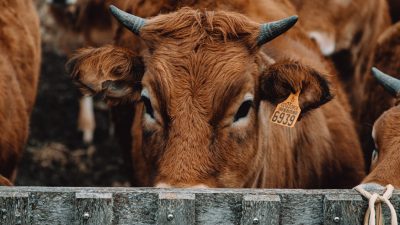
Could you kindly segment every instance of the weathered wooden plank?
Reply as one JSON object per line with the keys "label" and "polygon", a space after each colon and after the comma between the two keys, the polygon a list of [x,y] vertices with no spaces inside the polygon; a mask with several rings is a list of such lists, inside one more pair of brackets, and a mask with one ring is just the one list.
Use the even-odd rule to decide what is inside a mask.
{"label": "weathered wooden plank", "polygon": [[[246,218],[254,217],[251,213],[255,213],[263,207],[257,205],[266,203],[262,196],[274,195],[280,197],[280,213],[267,213],[270,218],[279,215],[280,224],[353,224],[354,217],[358,217],[355,223],[362,221],[366,208],[367,200],[362,198],[355,190],[297,190],[277,189],[273,190],[259,189],[166,189],[144,188],[76,188],[58,187],[54,188],[46,187],[16,187],[8,188],[0,187],[0,224],[17,224],[20,218],[20,224],[49,224],[53,225],[64,224],[138,224],[142,225],[161,224],[249,224],[251,220]],[[174,210],[174,218],[181,217],[185,220],[180,219],[168,221],[168,211],[162,211],[162,199],[172,193],[179,196],[188,196],[181,206],[175,202],[170,199],[164,199]],[[400,216],[400,192],[396,189],[391,200]],[[364,208],[359,207],[359,213],[348,213],[348,218],[342,216],[343,212],[357,210],[357,205],[352,205],[353,198],[362,203]],[[252,211],[247,203],[252,198],[246,195],[253,195],[255,203]],[[179,207],[189,209],[187,214],[179,215]],[[384,205],[384,213],[386,217],[386,225],[390,220],[387,209]],[[266,224],[260,216],[258,224]],[[3,213],[2,208],[7,208]],[[340,220],[335,220],[336,216]]]}
{"label": "weathered wooden plank", "polygon": [[114,195],[113,204],[114,208],[113,209],[114,215],[113,224],[129,225],[133,224],[138,225],[148,225],[156,223],[156,218],[158,206],[158,193],[118,193]]}
{"label": "weathered wooden plank", "polygon": [[34,192],[29,194],[29,220],[30,224],[45,225],[57,225],[70,224],[73,222],[74,214],[74,205],[75,197],[73,193],[57,192],[46,193],[44,192]]}
{"label": "weathered wooden plank", "polygon": [[[311,190],[301,189],[227,189],[221,188],[199,189],[166,189],[154,188],[114,187],[8,187],[0,186],[0,192],[47,192],[45,193],[54,192],[68,192],[76,193],[80,192],[101,193],[156,193],[165,192],[182,193],[205,194],[265,194],[290,195],[294,194],[313,195],[340,194],[360,195],[357,192],[351,189],[315,189]],[[394,190],[394,195],[400,195],[400,190]],[[368,191],[375,191],[373,189]],[[376,190],[379,192],[380,190]]]}
{"label": "weathered wooden plank", "polygon": [[336,194],[332,195],[333,194],[327,194],[324,199],[324,224],[329,225],[339,225],[337,224],[346,225],[350,224],[352,225],[363,224],[364,216],[367,208],[368,202],[363,200],[361,196],[357,195]]}
{"label": "weathered wooden plank", "polygon": [[281,201],[281,224],[288,225],[318,225],[322,224],[323,218],[322,219],[323,212],[322,207],[323,195],[317,194],[300,193],[293,192],[293,194],[289,192],[289,193],[280,195]]}
{"label": "weathered wooden plank", "polygon": [[159,193],[159,201],[157,219],[157,225],[182,225],[195,224],[195,194],[169,193]]}
{"label": "weathered wooden plank", "polygon": [[113,216],[113,201],[111,193],[88,193],[82,192],[84,193],[76,193],[75,222],[80,225],[111,225]]}
{"label": "weathered wooden plank", "polygon": [[277,195],[246,195],[243,197],[242,208],[243,212],[241,222],[242,225],[256,225],[260,224],[265,225],[279,225],[280,217],[280,197]]}
{"label": "weathered wooden plank", "polygon": [[0,193],[0,224],[10,224],[21,225],[30,224],[28,221],[28,193],[21,193],[17,192],[15,193]]}
{"label": "weathered wooden plank", "polygon": [[200,193],[196,195],[196,224],[214,224],[223,225],[240,224],[240,221],[242,213],[242,194],[224,193]]}

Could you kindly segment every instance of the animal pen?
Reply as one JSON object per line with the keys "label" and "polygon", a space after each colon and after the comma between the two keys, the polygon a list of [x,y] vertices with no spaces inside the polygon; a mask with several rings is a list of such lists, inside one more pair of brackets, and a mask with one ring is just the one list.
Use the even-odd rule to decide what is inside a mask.
{"label": "animal pen", "polygon": [[[0,187],[0,225],[75,225],[79,224],[92,225],[148,225],[152,224],[165,225],[215,225],[235,225],[302,224],[306,225],[323,224],[334,225],[338,224],[347,225],[363,224],[368,211],[368,199],[355,190],[345,189],[306,190],[300,189],[172,189],[150,188],[106,187],[44,187],[47,186],[128,186],[132,175],[132,168],[127,168],[124,158],[128,158],[113,136],[114,131],[107,105],[96,99],[93,108],[96,112],[96,133],[93,144],[89,146],[82,145],[80,134],[76,129],[76,122],[79,112],[78,101],[79,95],[76,87],[64,69],[68,57],[59,54],[60,48],[56,48],[56,40],[69,37],[57,30],[58,26],[45,9],[47,3],[62,1],[35,0],[42,21],[42,69],[35,107],[32,113],[30,125],[30,134],[26,149],[18,170],[18,176],[14,187]],[[400,216],[400,191],[395,190],[389,199]],[[388,206],[382,203],[383,216],[386,224],[390,224],[393,215]],[[362,34],[369,34],[369,32],[355,32],[355,40]],[[79,40],[70,39],[73,45],[79,45]],[[360,20],[367,28],[370,20]],[[382,194],[383,190],[368,190],[374,192]],[[375,195],[379,203],[384,197]],[[372,12],[376,15],[378,8],[373,8]],[[374,46],[371,41],[367,43],[370,47]],[[376,212],[380,216],[379,205]],[[309,50],[305,44],[302,48]],[[363,31],[362,26],[357,29]],[[319,18],[315,21],[321,22]]]}
{"label": "animal pen", "polygon": [[[51,225],[78,224],[94,224],[98,225],[117,224],[178,224],[182,225],[195,224],[300,224],[310,225],[315,224],[337,224],[350,225],[363,223],[365,213],[368,207],[368,201],[354,190],[300,190],[278,189],[273,190],[265,189],[172,189],[140,188],[91,188],[45,187],[0,187],[0,224],[4,225],[15,224],[47,224]],[[400,191],[394,191],[391,200],[398,213],[400,208]],[[390,221],[390,213],[387,207],[383,205],[383,213],[387,225]]]}

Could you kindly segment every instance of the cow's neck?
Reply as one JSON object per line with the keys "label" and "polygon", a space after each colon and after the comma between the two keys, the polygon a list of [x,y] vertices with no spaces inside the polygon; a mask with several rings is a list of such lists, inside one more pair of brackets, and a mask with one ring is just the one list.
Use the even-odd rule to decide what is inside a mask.
{"label": "cow's neck", "polygon": [[[261,103],[259,115],[259,122],[260,126],[258,134],[259,136],[259,151],[263,151],[262,159],[257,171],[253,175],[248,184],[249,187],[263,188],[305,188],[322,187],[324,180],[323,173],[324,169],[323,166],[326,160],[329,155],[325,154],[322,149],[329,149],[329,141],[324,141],[329,139],[330,134],[328,128],[312,121],[307,117],[298,122],[294,128],[287,128],[272,124],[270,118],[275,107],[268,103]],[[319,110],[314,110],[312,118],[317,121],[324,117],[323,113]],[[313,130],[318,130],[318,132],[313,132]]]}

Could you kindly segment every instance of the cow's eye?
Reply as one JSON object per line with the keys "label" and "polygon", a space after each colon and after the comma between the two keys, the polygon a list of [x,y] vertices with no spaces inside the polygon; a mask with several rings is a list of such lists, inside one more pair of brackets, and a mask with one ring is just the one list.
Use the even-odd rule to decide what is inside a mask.
{"label": "cow's eye", "polygon": [[141,93],[141,99],[144,104],[145,110],[145,114],[147,118],[153,120],[155,119],[154,114],[154,110],[151,103],[149,92],[147,88],[143,88],[143,89]]}
{"label": "cow's eye", "polygon": [[234,122],[236,122],[243,118],[247,117],[248,114],[250,110],[253,105],[253,101],[251,100],[247,100],[242,103],[242,104],[239,108],[234,117]]}
{"label": "cow's eye", "polygon": [[372,154],[371,162],[374,163],[377,161],[379,154],[377,149],[374,149],[373,153]]}
{"label": "cow's eye", "polygon": [[145,96],[142,96],[141,98],[144,104],[145,108],[145,113],[149,115],[150,117],[154,119],[155,118],[154,116],[154,112],[151,102],[149,98]]}

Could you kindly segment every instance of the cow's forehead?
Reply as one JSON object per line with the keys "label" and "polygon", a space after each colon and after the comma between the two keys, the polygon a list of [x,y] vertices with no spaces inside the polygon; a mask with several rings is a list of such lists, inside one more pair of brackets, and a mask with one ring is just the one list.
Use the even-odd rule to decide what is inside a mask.
{"label": "cow's forehead", "polygon": [[189,82],[192,84],[210,86],[219,81],[232,79],[252,70],[255,65],[255,57],[243,46],[232,43],[205,45],[197,47],[189,43],[183,44],[179,44],[164,45],[155,50],[153,54],[145,58],[148,69],[151,74],[162,74],[162,80],[168,79],[172,85],[178,85]]}
{"label": "cow's forehead", "polygon": [[254,59],[244,48],[239,47],[235,49],[229,48],[219,48],[203,46],[197,49],[189,51],[182,51],[178,46],[169,50],[166,47],[163,51],[157,50],[152,56],[148,58],[148,69],[143,80],[143,85],[155,92],[159,92],[156,95],[159,101],[164,101],[170,111],[178,111],[185,107],[193,107],[210,116],[214,108],[226,101],[235,101],[242,98],[245,93],[254,93],[254,87],[258,69]]}

